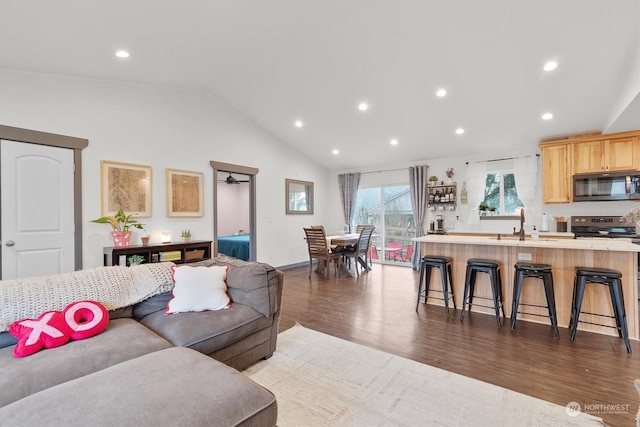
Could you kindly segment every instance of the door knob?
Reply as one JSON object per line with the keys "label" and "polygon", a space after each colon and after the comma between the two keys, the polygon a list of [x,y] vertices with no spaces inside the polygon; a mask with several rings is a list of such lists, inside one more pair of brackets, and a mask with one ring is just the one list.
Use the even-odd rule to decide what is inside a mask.
{"label": "door knob", "polygon": [[11,240],[10,240],[6,242],[5,245],[10,247],[15,245],[15,242]]}

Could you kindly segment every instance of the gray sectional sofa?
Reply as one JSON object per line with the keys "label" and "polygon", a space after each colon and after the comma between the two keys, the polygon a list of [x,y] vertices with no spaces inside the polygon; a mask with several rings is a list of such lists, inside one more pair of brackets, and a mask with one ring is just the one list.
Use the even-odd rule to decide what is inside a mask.
{"label": "gray sectional sofa", "polygon": [[[265,264],[241,261],[229,258],[218,258],[189,265],[196,266],[229,265],[227,276],[228,293],[232,300],[231,307],[223,310],[165,315],[164,311],[171,296],[168,283],[160,283],[153,295],[131,305],[110,309],[110,321],[104,332],[89,339],[74,341],[60,347],[44,350],[23,358],[14,358],[12,341],[5,331],[0,334],[0,342],[7,346],[0,348],[0,426],[35,425],[182,425],[187,426],[216,425],[268,426],[277,424],[277,405],[275,396],[238,372],[275,352],[284,274]],[[5,319],[1,310],[11,311],[7,295],[16,296],[16,281],[0,281],[0,320]],[[84,270],[54,278],[52,288],[76,281],[88,271]],[[167,281],[162,265],[154,265],[151,277],[159,282]],[[98,276],[90,282],[91,287],[108,285]],[[33,294],[33,282],[25,293]],[[62,309],[51,302],[53,311]],[[170,270],[171,263],[162,263]]]}

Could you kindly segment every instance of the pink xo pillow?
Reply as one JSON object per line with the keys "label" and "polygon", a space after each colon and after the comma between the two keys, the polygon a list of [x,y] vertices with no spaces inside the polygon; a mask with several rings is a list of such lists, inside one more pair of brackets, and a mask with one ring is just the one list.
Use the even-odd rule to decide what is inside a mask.
{"label": "pink xo pillow", "polygon": [[37,319],[25,319],[15,322],[10,325],[9,332],[19,340],[14,349],[14,357],[24,357],[35,353],[45,348],[54,348],[66,344],[70,339],[70,329],[66,323],[62,312],[56,311],[47,311],[39,316]]}
{"label": "pink xo pillow", "polygon": [[227,294],[226,275],[228,266],[195,267],[187,266],[172,266],[172,276],[174,281],[173,298],[169,301],[167,310],[164,314],[169,314],[185,312],[194,312],[216,310],[228,308],[231,304],[231,300]]}
{"label": "pink xo pillow", "polygon": [[105,307],[101,303],[86,300],[70,304],[62,311],[47,311],[35,319],[24,319],[10,324],[9,332],[19,340],[14,350],[14,357],[24,357],[35,353],[45,348],[54,348],[65,344],[70,340],[81,340],[97,335],[105,330],[109,320],[109,316]]}
{"label": "pink xo pillow", "polygon": [[70,337],[73,340],[80,340],[92,337],[101,333],[106,329],[109,320],[109,316],[108,312],[104,306],[96,301],[80,301],[69,305],[64,309],[63,313],[65,317],[65,321],[71,330]]}

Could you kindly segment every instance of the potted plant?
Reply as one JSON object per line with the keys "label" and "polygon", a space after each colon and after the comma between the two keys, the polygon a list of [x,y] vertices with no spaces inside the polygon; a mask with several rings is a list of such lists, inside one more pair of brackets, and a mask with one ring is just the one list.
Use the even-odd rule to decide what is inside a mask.
{"label": "potted plant", "polygon": [[138,265],[144,262],[145,258],[141,255],[135,254],[136,255],[132,255],[126,259],[128,260],[130,266]]}
{"label": "potted plant", "polygon": [[181,232],[181,237],[184,241],[188,241],[191,240],[191,233],[189,229],[183,229]]}
{"label": "potted plant", "polygon": [[134,214],[127,215],[122,208],[113,216],[105,216],[91,221],[91,222],[111,225],[112,229],[111,233],[114,240],[114,247],[128,247],[131,236],[132,232],[130,228],[144,229],[144,224],[140,223],[136,220],[132,218]]}
{"label": "potted plant", "polygon": [[483,202],[482,201],[478,207],[478,211],[479,210],[481,215],[486,215],[487,210],[489,209],[489,205],[484,201]]}
{"label": "potted plant", "polygon": [[432,176],[430,176],[428,180],[429,180],[430,185],[435,185],[438,179],[438,177],[434,175]]}
{"label": "potted plant", "polygon": [[489,207],[490,215],[492,216],[496,214],[497,208],[495,206],[491,206]]}

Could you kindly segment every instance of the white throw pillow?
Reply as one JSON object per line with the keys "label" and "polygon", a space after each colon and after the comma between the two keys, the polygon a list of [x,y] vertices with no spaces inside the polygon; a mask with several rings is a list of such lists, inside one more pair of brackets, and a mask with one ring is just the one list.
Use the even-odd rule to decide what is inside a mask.
{"label": "white throw pillow", "polygon": [[173,298],[169,301],[167,310],[164,314],[170,314],[184,312],[194,312],[223,309],[227,308],[232,304],[227,293],[226,278],[227,266],[196,267],[184,266],[172,266],[172,275],[175,285],[173,291]]}

